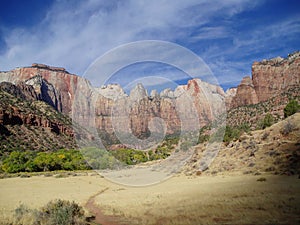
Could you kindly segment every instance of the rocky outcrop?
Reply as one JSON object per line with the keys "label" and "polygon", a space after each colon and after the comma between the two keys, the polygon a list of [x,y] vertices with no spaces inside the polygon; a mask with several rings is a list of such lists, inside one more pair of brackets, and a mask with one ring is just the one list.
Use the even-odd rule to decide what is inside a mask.
{"label": "rocky outcrop", "polygon": [[38,100],[41,100],[45,102],[57,110],[62,107],[59,105],[58,105],[60,101],[59,100],[57,96],[56,90],[53,86],[53,85],[49,83],[45,80],[39,75],[37,75],[25,81],[25,84],[34,88]]}
{"label": "rocky outcrop", "polygon": [[[53,102],[53,105],[56,106],[57,110],[67,115],[70,115],[72,111],[72,106],[77,87],[81,83],[88,83],[88,81],[81,77],[68,73],[65,69],[61,68],[47,66],[42,64],[33,64],[32,67],[17,68],[13,70],[6,72],[0,72],[0,82],[4,81],[13,83],[14,84],[28,80],[31,78],[38,76],[42,77],[48,83],[44,82],[44,86],[42,83],[42,88],[47,87],[51,89],[50,86],[53,86],[56,91],[56,97],[57,103]],[[49,96],[52,101],[54,100],[53,97]],[[49,86],[46,84],[52,84]]]}
{"label": "rocky outcrop", "polygon": [[286,90],[292,86],[300,86],[300,52],[296,52],[291,54],[285,59],[279,57],[269,60],[264,60],[261,62],[254,62],[252,66],[252,77],[253,83],[257,97],[259,102],[265,101],[271,97],[281,93],[284,90]]}
{"label": "rocky outcrop", "polygon": [[1,109],[0,112],[0,124],[5,125],[3,126],[9,125],[13,126],[14,125],[20,125],[35,126],[40,127],[47,128],[52,132],[56,133],[57,134],[64,134],[73,137],[74,133],[71,127],[67,126],[63,123],[55,121],[53,121],[45,117],[40,116],[33,113],[31,114],[25,114],[20,110],[22,109],[15,108],[11,108],[14,110],[5,110]]}
{"label": "rocky outcrop", "polygon": [[138,83],[130,92],[130,99],[133,101],[138,101],[142,99],[147,98],[148,96],[147,92],[143,85],[140,83]]}
{"label": "rocky outcrop", "polygon": [[27,85],[23,82],[21,82],[16,85],[13,84],[8,82],[1,82],[0,85],[0,91],[3,91],[8,93],[14,96],[23,100],[38,100],[38,97],[32,85]]}
{"label": "rocky outcrop", "polygon": [[101,95],[107,98],[115,100],[116,99],[123,98],[121,97],[126,97],[127,95],[119,84],[109,84],[107,85],[103,85],[103,86],[99,88],[95,88],[96,91]]}
{"label": "rocky outcrop", "polygon": [[225,104],[225,94],[222,88],[219,86],[207,83],[199,79],[193,79],[189,80],[187,85],[178,86],[175,91],[174,94],[176,98],[177,106],[182,109],[179,110],[180,113],[185,112],[184,115],[190,115],[188,119],[191,127],[195,127],[195,122],[193,119],[194,117],[198,118],[200,126],[206,125],[220,114],[225,113],[226,109]]}
{"label": "rocky outcrop", "polygon": [[257,104],[258,102],[258,97],[255,90],[253,83],[250,77],[251,76],[247,76],[243,78],[241,82],[237,88],[236,94],[232,99],[231,103],[231,107],[234,108],[240,106],[252,104]]}
{"label": "rocky outcrop", "polygon": [[32,66],[33,67],[37,68],[50,70],[55,71],[65,72],[69,73],[64,69],[66,68],[60,67],[56,67],[45,65],[46,64],[33,63]]}
{"label": "rocky outcrop", "polygon": [[226,89],[228,90],[225,93],[225,101],[226,109],[230,109],[231,108],[231,104],[233,99],[236,95],[237,91],[237,88],[235,87],[233,88]]}
{"label": "rocky outcrop", "polygon": [[[228,109],[251,104],[257,104],[273,97],[294,86],[299,86],[299,75],[300,56],[299,52],[289,55],[288,59],[278,58],[254,63],[252,67],[252,79],[248,76],[244,78],[238,87],[230,89],[225,93],[220,86],[209,84],[199,79],[189,80],[187,84],[178,86],[175,90],[166,89],[158,93],[152,90],[149,96],[143,85],[137,83],[128,96],[118,84],[110,84],[94,89],[86,79],[69,73],[63,68],[52,67],[41,64],[33,64],[32,67],[20,68],[7,72],[0,72],[0,81],[8,81],[20,86],[20,96],[26,95],[34,99],[43,100],[60,112],[70,116],[73,108],[73,118],[77,119],[85,126],[93,126],[112,135],[117,129],[121,132],[129,132],[137,136],[149,135],[150,131],[158,133],[162,125],[168,134],[183,130],[188,130],[207,124]],[[158,118],[163,122],[155,128],[150,124]]]}
{"label": "rocky outcrop", "polygon": [[230,108],[234,108],[240,106],[248,105],[266,101],[271,98],[284,92],[291,88],[296,87],[300,85],[300,52],[296,52],[291,54],[286,58],[277,57],[269,60],[264,60],[260,62],[254,62],[252,66],[252,79],[249,77],[245,77],[240,84],[237,89],[236,95],[235,95],[230,102],[230,97],[227,101]]}
{"label": "rocky outcrop", "polygon": [[[47,128],[51,131],[57,134],[64,134],[70,136],[74,136],[73,130],[71,126],[65,122],[58,120],[63,116],[58,116],[59,113],[52,108],[47,104],[43,102],[34,101],[38,99],[38,97],[34,91],[32,86],[28,86],[23,83],[20,85],[15,85],[8,83],[0,83],[0,95],[1,99],[0,108],[0,124],[3,126],[9,125],[12,126],[16,125],[35,126]],[[9,86],[10,90],[5,89]],[[59,119],[54,119],[57,117]],[[37,99],[34,99],[35,96]]]}

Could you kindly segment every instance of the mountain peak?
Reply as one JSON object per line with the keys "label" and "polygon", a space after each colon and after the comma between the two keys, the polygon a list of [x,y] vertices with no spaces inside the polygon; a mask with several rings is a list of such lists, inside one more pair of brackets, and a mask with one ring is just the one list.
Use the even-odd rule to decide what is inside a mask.
{"label": "mountain peak", "polygon": [[142,99],[146,97],[148,97],[147,91],[144,87],[142,83],[138,83],[130,92],[130,99],[134,101],[136,101]]}

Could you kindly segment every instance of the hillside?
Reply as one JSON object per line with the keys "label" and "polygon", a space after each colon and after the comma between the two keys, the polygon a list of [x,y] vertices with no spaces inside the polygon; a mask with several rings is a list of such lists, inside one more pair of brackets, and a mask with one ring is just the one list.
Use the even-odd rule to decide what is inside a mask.
{"label": "hillside", "polygon": [[[5,88],[8,84],[2,85],[0,87],[0,134],[1,141],[0,144],[1,154],[13,151],[23,151],[27,150],[32,151],[51,151],[65,148],[69,149],[77,147],[73,138],[72,121],[68,117],[58,112],[54,108],[43,101],[36,100],[25,96],[21,89],[17,86],[10,84],[9,93]],[[35,92],[31,92],[35,96]]]}
{"label": "hillside", "polygon": [[[274,174],[289,175],[300,174],[300,113],[297,113],[263,130],[257,130],[246,133],[239,137],[238,140],[229,142],[229,144],[222,144],[216,157],[212,163],[204,173],[205,174],[225,174],[229,172],[233,172],[258,175],[262,173],[269,172]],[[190,175],[196,175],[199,170],[201,158],[206,147],[206,143],[196,145],[194,155],[184,169],[184,173]]]}

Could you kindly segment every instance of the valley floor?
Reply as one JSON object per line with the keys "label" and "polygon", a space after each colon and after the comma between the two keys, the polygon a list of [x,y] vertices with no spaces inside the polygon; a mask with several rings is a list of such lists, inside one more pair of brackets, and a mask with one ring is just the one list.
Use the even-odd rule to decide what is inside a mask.
{"label": "valley floor", "polygon": [[116,224],[110,221],[102,215],[112,215],[112,219],[119,219],[119,224],[300,224],[300,179],[296,176],[284,176],[264,174],[258,176],[229,173],[225,175],[212,175],[191,176],[177,175],[160,184],[138,188],[123,186],[112,183],[101,177],[92,173],[84,175],[64,178],[47,177],[39,176],[28,178],[9,178],[0,180],[0,216],[2,224],[6,224],[12,218],[13,210],[22,203],[32,208],[39,208],[51,200],[58,199],[74,200],[84,206],[102,209],[98,215],[98,221],[104,218],[103,224]]}

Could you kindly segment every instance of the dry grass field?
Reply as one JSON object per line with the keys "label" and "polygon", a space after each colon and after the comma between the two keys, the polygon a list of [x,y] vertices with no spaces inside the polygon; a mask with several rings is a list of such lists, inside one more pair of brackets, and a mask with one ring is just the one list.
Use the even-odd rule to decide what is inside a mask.
{"label": "dry grass field", "polygon": [[[112,216],[119,220],[119,224],[300,224],[300,179],[295,176],[279,176],[263,174],[259,176],[234,174],[211,176],[199,176],[189,177],[182,175],[178,175],[160,184],[140,188],[123,186],[112,183],[99,176],[93,176],[89,175],[63,178],[47,177],[40,176],[28,178],[10,178],[0,180],[0,200],[1,220],[2,224],[6,224],[12,219],[13,211],[20,203],[27,205],[32,208],[39,208],[51,200],[58,199],[73,200],[84,206],[93,195],[93,202],[101,209],[102,213]],[[116,224],[106,220],[101,224]],[[256,181],[260,178],[265,178],[265,181]],[[99,223],[102,218],[97,218]]]}

